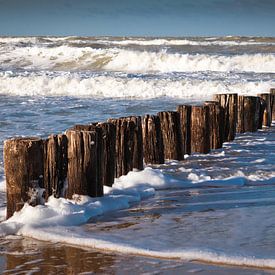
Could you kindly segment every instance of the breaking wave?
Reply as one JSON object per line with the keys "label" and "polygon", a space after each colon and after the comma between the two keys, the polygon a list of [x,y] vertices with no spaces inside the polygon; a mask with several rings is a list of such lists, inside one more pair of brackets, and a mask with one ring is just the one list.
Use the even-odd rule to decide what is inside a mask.
{"label": "breaking wave", "polygon": [[177,98],[202,99],[200,100],[211,98],[212,95],[218,93],[234,93],[255,95],[260,92],[269,92],[270,87],[275,84],[273,79],[272,81],[272,76],[261,82],[246,81],[241,77],[233,76],[229,78],[217,75],[214,77],[194,76],[190,75],[185,77],[177,76],[165,77],[161,75],[153,77],[148,76],[111,74],[98,74],[85,76],[85,74],[79,73],[52,73],[45,72],[35,73],[23,73],[21,74],[9,72],[0,72],[0,94],[27,96],[87,96],[109,98],[149,98],[170,97]]}
{"label": "breaking wave", "polygon": [[100,48],[84,47],[72,47],[64,45],[57,47],[42,47],[38,46],[24,47],[20,47],[9,45],[1,48],[0,63],[2,69],[6,70],[13,68],[28,70],[53,70],[78,71],[82,70],[101,71],[117,71],[130,73],[175,72],[186,72],[209,71],[226,72],[230,71],[241,72],[254,72],[275,73],[275,54],[269,53],[264,53],[232,55],[172,53],[163,48],[157,51],[137,50],[133,49],[111,48],[104,49]]}

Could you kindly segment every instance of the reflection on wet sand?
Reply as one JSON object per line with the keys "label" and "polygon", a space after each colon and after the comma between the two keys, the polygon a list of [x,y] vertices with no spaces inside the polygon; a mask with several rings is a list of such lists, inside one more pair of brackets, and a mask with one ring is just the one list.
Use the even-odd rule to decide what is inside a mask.
{"label": "reflection on wet sand", "polygon": [[207,265],[202,263],[160,259],[140,257],[129,255],[116,254],[101,252],[90,249],[87,250],[58,243],[52,243],[42,242],[26,238],[14,238],[11,240],[1,240],[0,267],[1,274],[94,274],[189,274],[254,274],[275,274],[273,270],[248,269],[248,268],[224,266]]}
{"label": "reflection on wet sand", "polygon": [[36,241],[37,240],[22,238],[24,239],[13,240],[5,244],[5,248],[2,251],[2,255],[0,258],[3,259],[3,265],[0,267],[3,274],[18,274],[22,272],[29,272],[29,274],[77,274],[82,272],[103,273],[105,269],[111,269],[115,261],[114,255],[102,253],[91,250],[85,250],[70,246],[66,246],[58,243],[51,243]]}

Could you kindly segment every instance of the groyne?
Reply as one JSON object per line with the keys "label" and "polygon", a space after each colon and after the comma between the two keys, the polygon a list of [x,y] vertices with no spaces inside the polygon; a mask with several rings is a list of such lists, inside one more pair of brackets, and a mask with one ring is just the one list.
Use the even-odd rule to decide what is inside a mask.
{"label": "groyne", "polygon": [[4,144],[4,161],[7,191],[7,218],[11,217],[15,211],[19,211],[26,202],[34,206],[43,203],[52,195],[58,198],[63,197],[71,199],[76,194],[97,197],[104,196],[103,185],[112,186],[115,178],[124,175],[133,170],[142,170],[145,164],[163,164],[166,159],[174,159],[184,161],[185,155],[195,153],[208,153],[213,149],[221,148],[224,142],[232,141],[237,133],[254,132],[263,127],[270,127],[272,120],[275,120],[275,89],[271,89],[270,93],[260,94],[256,96],[241,96],[237,94],[218,94],[214,96],[213,101],[208,101],[198,105],[183,105],[177,106],[176,111],[164,111],[154,115],[134,116],[110,119],[106,122],[92,122],[88,125],[75,125],[64,133],[49,136],[46,140],[36,137],[18,137],[6,140]]}

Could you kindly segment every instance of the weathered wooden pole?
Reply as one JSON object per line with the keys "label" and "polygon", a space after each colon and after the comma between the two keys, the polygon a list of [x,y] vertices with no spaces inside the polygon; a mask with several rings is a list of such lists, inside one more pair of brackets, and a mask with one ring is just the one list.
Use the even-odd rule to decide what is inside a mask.
{"label": "weathered wooden pole", "polygon": [[127,118],[129,121],[133,121],[135,125],[134,132],[134,138],[133,161],[133,167],[134,169],[143,170],[143,160],[144,156],[143,149],[143,144],[142,125],[142,120],[141,116],[131,116]]}
{"label": "weathered wooden pole", "polygon": [[116,163],[115,176],[119,177],[126,174],[134,169],[143,170],[143,151],[142,130],[141,117],[136,117],[132,116],[130,117],[124,117],[116,119],[109,119],[108,122],[114,124],[116,128]]}
{"label": "weathered wooden pole", "polygon": [[263,99],[266,103],[265,106],[266,104],[263,114],[263,118],[262,125],[268,127],[272,126],[271,125],[272,120],[272,116],[271,95],[270,93],[265,93],[263,94],[258,94],[259,97]]}
{"label": "weathered wooden pole", "polygon": [[273,89],[270,89],[271,99],[271,107],[272,117],[272,121],[275,121],[275,88],[271,88]]}
{"label": "weathered wooden pole", "polygon": [[205,106],[209,106],[209,123],[210,145],[210,149],[215,149],[222,148],[224,137],[224,119],[225,109],[216,101],[207,101],[203,104],[205,104]]}
{"label": "weathered wooden pole", "polygon": [[64,194],[67,182],[68,158],[68,143],[67,136],[62,134],[57,135],[52,135],[45,141],[44,150],[44,178],[45,198],[48,199],[48,197],[52,195],[57,198],[64,197]]}
{"label": "weathered wooden pole", "polygon": [[165,159],[183,160],[184,158],[184,152],[182,152],[182,141],[180,125],[180,117],[178,112],[172,111],[168,111],[164,112],[159,112],[158,115],[160,119],[162,135],[163,139],[164,149],[164,155]]}
{"label": "weathered wooden pole", "polygon": [[11,217],[15,211],[19,211],[26,202],[33,206],[45,202],[42,196],[43,190],[40,188],[43,188],[43,140],[35,137],[28,137],[24,138],[15,138],[4,141],[4,163],[6,179],[7,197],[7,218]]}
{"label": "weathered wooden pole", "polygon": [[179,113],[180,119],[180,125],[182,141],[182,153],[185,154],[191,154],[191,109],[192,109],[191,105],[179,105],[177,108],[177,112]]}
{"label": "weathered wooden pole", "polygon": [[263,123],[264,114],[266,107],[266,101],[262,98],[260,98],[260,107],[259,116],[258,129],[262,129]]}
{"label": "weathered wooden pole", "polygon": [[103,122],[105,123],[97,123],[97,127],[100,127],[102,130],[102,147],[103,145],[102,152],[102,184],[110,187],[113,185],[115,176],[116,151],[116,126],[111,123]]}
{"label": "weathered wooden pole", "polygon": [[68,184],[66,192],[66,198],[72,198],[74,194],[84,195],[88,195],[92,197],[98,197],[103,195],[103,191],[101,162],[102,138],[102,133],[99,128],[91,131],[73,130],[68,130],[66,133],[68,140]]}
{"label": "weathered wooden pole", "polygon": [[143,144],[144,160],[146,164],[163,164],[164,162],[164,148],[162,134],[161,130],[160,119],[158,116],[154,115],[145,115],[143,118],[142,122]]}
{"label": "weathered wooden pole", "polygon": [[115,174],[116,152],[115,148],[116,144],[116,127],[112,123],[102,122],[99,123],[95,123],[87,125],[76,125],[70,129],[72,130],[87,131],[98,131],[102,132],[102,137],[101,146],[99,154],[100,154],[99,161],[101,162],[100,166],[101,172],[101,180],[103,185],[110,186],[114,183]]}
{"label": "weathered wooden pole", "polygon": [[210,132],[209,111],[209,106],[192,106],[191,115],[191,153],[209,153],[210,151],[210,135],[209,130]]}
{"label": "weathered wooden pole", "polygon": [[220,104],[224,109],[224,141],[230,141],[234,140],[236,133],[236,128],[238,116],[238,95],[236,94],[216,94],[218,95],[214,95],[214,100],[219,102]]}
{"label": "weathered wooden pole", "polygon": [[239,96],[238,99],[238,117],[237,132],[240,133],[249,132],[253,132],[257,131],[259,125],[260,117],[260,105],[261,107],[260,99],[259,97],[251,96]]}

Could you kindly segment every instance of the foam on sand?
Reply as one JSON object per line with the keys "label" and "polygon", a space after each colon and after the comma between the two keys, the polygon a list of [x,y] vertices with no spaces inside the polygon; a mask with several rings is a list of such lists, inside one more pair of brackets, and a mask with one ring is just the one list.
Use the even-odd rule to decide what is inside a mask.
{"label": "foam on sand", "polygon": [[171,251],[173,250],[163,251],[157,251],[144,248],[133,247],[126,244],[120,244],[98,239],[99,238],[93,238],[80,231],[73,228],[66,229],[59,227],[50,228],[46,230],[41,228],[35,228],[35,230],[31,227],[25,227],[20,230],[20,234],[37,239],[45,241],[57,242],[61,242],[73,245],[79,245],[83,247],[88,247],[101,250],[129,254],[166,259],[174,259],[188,261],[198,261],[215,264],[220,264],[252,267],[265,268],[275,268],[275,260],[270,258],[259,258],[240,256],[229,255],[205,249],[186,249]]}
{"label": "foam on sand", "polygon": [[87,196],[77,195],[71,200],[60,198],[58,199],[51,196],[46,204],[33,207],[25,204],[21,211],[17,212],[9,219],[1,224],[0,229],[0,235],[13,234],[18,234],[19,227],[20,230],[26,226],[32,226],[36,228],[41,227],[47,227],[56,225],[69,226],[75,226],[86,222],[92,217],[98,216],[110,211],[121,209],[129,208],[131,204],[141,201],[143,199],[154,195],[156,190],[172,188],[187,188],[197,186],[226,186],[230,185],[235,186],[240,186],[245,184],[245,180],[235,177],[219,180],[215,180],[191,182],[188,180],[179,180],[169,175],[165,175],[161,170],[148,167],[143,170],[138,172],[130,172],[125,176],[123,176],[116,180],[112,188],[108,187],[104,187],[105,196],[101,198],[92,198]]}

